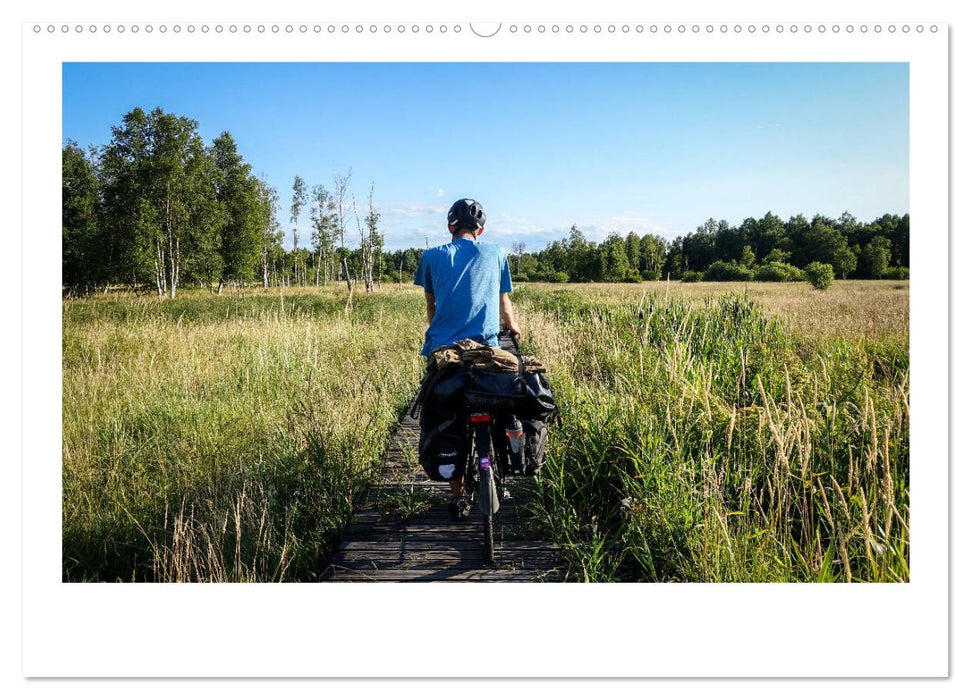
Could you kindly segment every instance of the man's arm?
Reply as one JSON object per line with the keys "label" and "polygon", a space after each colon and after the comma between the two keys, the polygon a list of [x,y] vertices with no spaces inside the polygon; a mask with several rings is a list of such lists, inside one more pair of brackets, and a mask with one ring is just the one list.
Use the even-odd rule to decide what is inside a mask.
{"label": "man's arm", "polygon": [[430,325],[434,317],[436,310],[435,294],[426,291],[425,295],[427,320]]}
{"label": "man's arm", "polygon": [[502,327],[510,330],[517,335],[522,336],[521,331],[518,324],[515,319],[512,304],[508,293],[500,293],[500,318]]}

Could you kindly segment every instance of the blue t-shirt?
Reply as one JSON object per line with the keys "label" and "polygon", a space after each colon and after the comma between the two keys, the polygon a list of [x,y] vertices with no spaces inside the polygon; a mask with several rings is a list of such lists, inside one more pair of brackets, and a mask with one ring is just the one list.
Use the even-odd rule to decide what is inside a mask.
{"label": "blue t-shirt", "polygon": [[500,327],[499,294],[512,292],[511,275],[506,255],[498,245],[474,242],[464,238],[458,238],[449,243],[424,251],[413,282],[435,296],[435,314],[428,328],[421,354],[427,357],[436,348],[469,338],[497,348]]}

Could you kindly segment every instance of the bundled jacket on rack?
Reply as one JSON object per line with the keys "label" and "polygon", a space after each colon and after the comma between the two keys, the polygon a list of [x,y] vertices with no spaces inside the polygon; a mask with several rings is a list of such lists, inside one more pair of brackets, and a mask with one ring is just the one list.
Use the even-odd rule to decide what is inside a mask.
{"label": "bundled jacket on rack", "polygon": [[545,365],[535,357],[519,355],[500,348],[493,347],[465,338],[451,345],[438,348],[429,357],[427,372],[420,388],[414,411],[418,410],[423,403],[432,398],[438,403],[460,409],[466,397],[470,394],[484,400],[485,395],[496,398],[495,405],[517,414],[520,418],[545,420],[552,415],[558,414],[552,391],[547,380]]}

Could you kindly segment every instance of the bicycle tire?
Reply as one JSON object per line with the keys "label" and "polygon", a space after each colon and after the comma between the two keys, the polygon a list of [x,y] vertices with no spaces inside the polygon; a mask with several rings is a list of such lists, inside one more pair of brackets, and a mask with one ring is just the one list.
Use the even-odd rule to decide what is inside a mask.
{"label": "bicycle tire", "polygon": [[[496,490],[497,480],[495,451],[490,430],[488,435],[487,454],[489,462],[489,469],[480,469],[479,457],[475,458],[472,470],[476,486],[476,495],[483,522],[483,557],[485,566],[494,566],[494,518],[493,507],[496,503],[497,494]],[[479,455],[479,435],[475,434],[474,439],[475,445],[474,454]]]}
{"label": "bicycle tire", "polygon": [[493,517],[490,513],[489,515],[483,515],[484,547],[484,558],[486,565],[491,566],[495,565],[494,550],[493,525]]}
{"label": "bicycle tire", "polygon": [[490,440],[489,451],[490,466],[488,470],[480,469],[478,463],[476,467],[478,474],[478,493],[480,506],[482,510],[483,532],[483,551],[484,563],[488,566],[494,565],[494,535],[492,505],[494,500],[495,478],[493,473],[491,441]]}

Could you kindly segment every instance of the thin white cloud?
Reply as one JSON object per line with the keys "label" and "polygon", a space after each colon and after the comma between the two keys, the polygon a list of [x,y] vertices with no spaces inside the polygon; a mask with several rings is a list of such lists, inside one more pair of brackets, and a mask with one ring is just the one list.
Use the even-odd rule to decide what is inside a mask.
{"label": "thin white cloud", "polygon": [[530,222],[527,218],[513,217],[505,217],[493,226],[487,226],[487,231],[498,237],[535,237],[545,240],[556,240],[568,236],[571,226],[575,224],[588,240],[602,241],[611,233],[627,234],[630,230],[642,235],[649,233],[659,235],[666,238],[673,238],[675,234],[670,228],[657,220],[656,216],[649,214],[626,213],[613,216],[571,221],[543,222]]}
{"label": "thin white cloud", "polygon": [[412,201],[405,201],[401,202],[390,202],[380,203],[379,209],[383,215],[391,217],[399,217],[408,219],[432,216],[439,216],[444,217],[447,212],[447,207],[439,203],[435,203]]}
{"label": "thin white cloud", "polygon": [[[680,233],[653,213],[622,212],[613,216],[550,220],[539,220],[526,216],[518,216],[503,212],[488,220],[482,241],[497,243],[509,250],[518,242],[525,242],[528,251],[539,251],[551,242],[569,237],[571,225],[576,224],[588,240],[600,242],[613,232],[625,235],[631,230],[640,235],[652,233],[670,240]],[[446,206],[438,202],[420,201],[391,201],[376,204],[382,216],[382,225],[385,229],[385,245],[388,250],[407,248],[441,245],[451,239],[445,226]]]}
{"label": "thin white cloud", "polygon": [[435,195],[437,197],[441,197],[444,195],[445,191],[443,188],[438,188]]}

